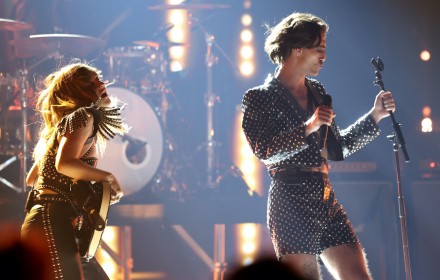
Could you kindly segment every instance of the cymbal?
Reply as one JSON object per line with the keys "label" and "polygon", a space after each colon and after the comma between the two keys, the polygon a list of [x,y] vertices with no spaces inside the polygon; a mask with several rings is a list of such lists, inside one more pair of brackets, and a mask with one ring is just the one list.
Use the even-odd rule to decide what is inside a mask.
{"label": "cymbal", "polygon": [[149,47],[159,48],[161,46],[171,47],[172,46],[186,46],[190,44],[186,43],[170,42],[157,42],[145,40],[140,40],[142,41],[134,41],[132,42],[136,45],[139,45]]}
{"label": "cymbal", "polygon": [[148,47],[152,47],[158,49],[161,45],[161,43],[153,41],[143,40],[145,41],[134,41],[132,42],[136,45],[139,45]]}
{"label": "cymbal", "polygon": [[105,41],[99,38],[84,35],[72,34],[36,34],[34,35],[30,35],[29,38],[21,38],[13,40],[10,43],[17,48],[17,54],[21,57],[33,57],[48,56],[56,54],[64,55],[85,56],[95,49],[105,46]]}
{"label": "cymbal", "polygon": [[0,30],[14,31],[18,31],[29,30],[33,28],[33,27],[31,24],[19,21],[8,19],[0,18]]}
{"label": "cymbal", "polygon": [[223,9],[231,7],[229,5],[221,4],[179,4],[175,5],[159,5],[151,6],[147,7],[147,9],[152,10],[165,10],[176,9],[197,10],[220,9]]}

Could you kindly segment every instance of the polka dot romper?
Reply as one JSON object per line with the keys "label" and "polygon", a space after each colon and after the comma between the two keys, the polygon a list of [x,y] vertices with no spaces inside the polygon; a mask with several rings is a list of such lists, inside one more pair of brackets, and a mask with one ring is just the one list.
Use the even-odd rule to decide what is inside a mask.
{"label": "polka dot romper", "polygon": [[[324,249],[342,244],[359,242],[351,224],[342,206],[337,200],[327,175],[322,173],[303,172],[299,171],[318,167],[327,160],[321,156],[319,134],[315,133],[305,136],[305,123],[313,112],[306,112],[296,101],[288,90],[273,76],[269,75],[264,84],[249,90],[245,93],[242,103],[243,118],[242,127],[248,142],[253,152],[266,166],[272,178],[268,196],[267,213],[267,221],[275,251],[278,258],[286,254],[303,253],[320,255]],[[371,115],[366,114],[346,129],[342,130],[333,122],[328,131],[327,147],[329,160],[341,160],[362,148],[378,136],[380,131]],[[306,78],[306,84],[310,94],[317,104],[321,104],[326,91],[317,80]]]}

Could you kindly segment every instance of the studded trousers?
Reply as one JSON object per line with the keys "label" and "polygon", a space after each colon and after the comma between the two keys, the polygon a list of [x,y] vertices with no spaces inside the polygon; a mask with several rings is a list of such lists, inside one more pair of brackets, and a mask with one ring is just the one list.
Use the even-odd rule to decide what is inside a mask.
{"label": "studded trousers", "polygon": [[[42,244],[46,247],[49,255],[50,263],[51,279],[62,279],[75,280],[88,279],[87,275],[89,271],[100,271],[98,262],[88,263],[86,271],[83,272],[83,265],[82,265],[75,237],[73,222],[77,215],[68,202],[65,201],[60,197],[56,195],[47,195],[45,199],[36,200],[35,203],[27,214],[23,223],[21,233],[23,239],[30,239],[35,240],[35,236],[40,236]],[[99,278],[93,277],[93,279],[109,279],[105,274]]]}

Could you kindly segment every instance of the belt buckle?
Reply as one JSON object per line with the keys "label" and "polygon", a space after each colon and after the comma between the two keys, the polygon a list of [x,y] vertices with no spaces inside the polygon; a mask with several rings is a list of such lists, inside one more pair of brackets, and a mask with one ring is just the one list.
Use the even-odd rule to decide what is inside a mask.
{"label": "belt buckle", "polygon": [[325,179],[324,184],[323,201],[326,202],[329,200],[332,188],[331,184],[330,184],[327,179],[326,181]]}

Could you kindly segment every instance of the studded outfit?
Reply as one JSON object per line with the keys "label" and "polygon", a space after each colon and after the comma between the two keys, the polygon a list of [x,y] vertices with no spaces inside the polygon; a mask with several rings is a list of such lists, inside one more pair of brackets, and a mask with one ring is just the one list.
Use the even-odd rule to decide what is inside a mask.
{"label": "studded outfit", "polygon": [[266,166],[271,177],[271,183],[268,195],[267,212],[267,223],[277,257],[289,254],[302,253],[319,255],[327,248],[343,244],[360,242],[342,206],[336,198],[327,174],[314,171],[327,164],[327,160],[339,161],[360,149],[379,135],[380,131],[371,115],[366,114],[346,129],[342,130],[333,122],[326,132],[326,154],[322,153],[324,134],[321,129],[305,137],[305,123],[312,115],[315,107],[322,104],[326,91],[317,80],[306,78],[309,100],[309,104],[315,104],[310,110],[304,110],[288,90],[277,78],[269,75],[264,84],[248,90],[245,94],[242,101],[243,120],[242,127],[247,140],[253,152]]}
{"label": "studded outfit", "polygon": [[[63,135],[67,132],[74,133],[80,128],[86,126],[87,114],[93,114],[94,130],[92,135],[85,143],[95,143],[113,138],[115,134],[124,131],[120,114],[119,108],[103,108],[91,106],[80,108],[64,117],[58,125],[56,131],[47,143],[50,147],[38,164],[38,180],[33,189],[50,189],[55,191],[59,194],[36,194],[29,199],[26,216],[22,226],[21,235],[25,239],[37,233],[45,235],[45,243],[49,251],[51,263],[51,279],[83,279],[81,266],[75,234],[77,229],[79,216],[77,197],[89,186],[83,181],[75,180],[58,172],[55,167],[55,159],[59,144],[57,140],[59,136]],[[94,167],[98,158],[88,156],[94,145],[79,159]]]}

